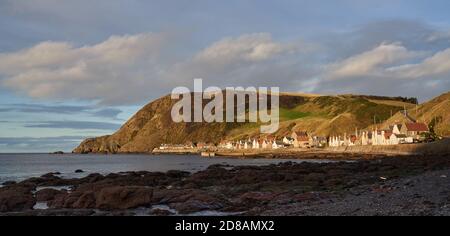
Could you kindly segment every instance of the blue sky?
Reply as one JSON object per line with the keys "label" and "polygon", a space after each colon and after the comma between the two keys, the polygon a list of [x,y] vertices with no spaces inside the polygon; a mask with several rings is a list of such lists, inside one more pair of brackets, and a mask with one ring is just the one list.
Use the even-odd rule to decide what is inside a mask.
{"label": "blue sky", "polygon": [[144,104],[171,91],[175,86],[192,86],[192,78],[203,78],[206,84],[218,86],[279,86],[283,90],[327,94],[352,93],[418,97],[422,102],[450,89],[450,2],[443,0],[379,0],[375,1],[353,0],[330,1],[282,0],[275,1],[245,0],[216,1],[196,0],[152,0],[100,0],[96,1],[78,0],[0,0],[0,152],[43,152],[60,150],[69,151],[84,138],[112,133]]}

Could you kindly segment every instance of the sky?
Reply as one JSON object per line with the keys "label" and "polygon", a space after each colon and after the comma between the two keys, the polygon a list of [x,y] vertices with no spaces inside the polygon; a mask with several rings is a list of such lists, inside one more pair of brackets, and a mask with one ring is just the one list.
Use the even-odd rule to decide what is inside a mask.
{"label": "sky", "polygon": [[346,93],[416,97],[423,102],[450,90],[450,2],[446,0],[332,0],[235,0],[221,1],[199,0],[96,0],[0,0],[0,152],[30,152],[71,151],[83,138],[111,134],[144,105],[180,86],[193,87],[193,78],[202,78],[206,86],[278,86],[282,91],[326,94],[342,94]]}

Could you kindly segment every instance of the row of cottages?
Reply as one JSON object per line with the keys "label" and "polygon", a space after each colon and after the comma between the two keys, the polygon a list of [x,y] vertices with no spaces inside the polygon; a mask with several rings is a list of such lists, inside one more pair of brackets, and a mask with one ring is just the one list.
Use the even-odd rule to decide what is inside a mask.
{"label": "row of cottages", "polygon": [[282,142],[278,141],[274,138],[269,138],[267,139],[253,140],[252,144],[252,148],[255,149],[277,149],[284,148],[285,146]]}
{"label": "row of cottages", "polygon": [[314,136],[310,135],[307,131],[294,131],[291,135],[290,137],[284,137],[283,140],[283,144],[284,144],[291,147],[298,148],[302,148],[321,147],[325,147],[327,144],[327,138],[325,137]]}
{"label": "row of cottages", "polygon": [[339,136],[333,136],[329,138],[329,144],[327,144],[331,147],[348,146],[352,146],[356,145],[357,141],[357,139],[355,135],[347,136],[345,133],[343,137]]}
{"label": "row of cottages", "polygon": [[356,131],[355,135],[347,136],[345,133],[343,137],[339,136],[333,136],[329,138],[329,146],[332,147],[346,146],[363,145],[392,145],[413,143],[415,141],[420,140],[423,133],[429,132],[427,125],[423,123],[405,123],[403,124],[397,124],[390,126],[385,130],[380,130],[376,129],[371,131],[362,131],[360,132]]}
{"label": "row of cottages", "polygon": [[161,150],[185,150],[194,149],[195,147],[195,146],[192,142],[188,142],[184,144],[161,144],[159,148]]}
{"label": "row of cottages", "polygon": [[309,135],[307,131],[294,131],[290,136],[286,136],[281,140],[270,136],[266,138],[262,138],[243,140],[235,142],[229,141],[221,141],[218,147],[222,149],[234,150],[239,149],[277,149],[293,147],[296,148],[302,148],[321,147],[326,146],[328,140],[324,137],[318,137]]}
{"label": "row of cottages", "polygon": [[199,143],[187,142],[184,144],[161,144],[159,148],[161,150],[183,150],[202,149],[212,149],[216,148],[216,145],[213,143],[197,142]]}
{"label": "row of cottages", "polygon": [[200,142],[196,144],[195,143],[196,148],[202,150],[211,150],[216,148],[216,145],[214,143],[210,143]]}
{"label": "row of cottages", "polygon": [[343,136],[330,136],[328,145],[331,147],[347,146],[370,145],[390,145],[399,144],[398,138],[395,135],[383,130],[381,131],[376,130],[368,132],[364,131],[359,134],[355,135],[349,135],[344,134]]}
{"label": "row of cottages", "polygon": [[243,141],[244,140],[236,141],[238,142],[224,141],[220,142],[219,146],[218,147],[222,149],[234,150],[249,149],[275,149],[284,148],[283,142],[279,142],[272,138],[267,138],[269,139],[251,139]]}

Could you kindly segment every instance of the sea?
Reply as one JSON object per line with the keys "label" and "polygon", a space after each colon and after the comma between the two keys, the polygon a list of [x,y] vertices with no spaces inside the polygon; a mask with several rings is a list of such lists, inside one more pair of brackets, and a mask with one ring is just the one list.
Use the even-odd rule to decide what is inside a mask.
{"label": "sea", "polygon": [[[75,154],[0,154],[0,185],[7,181],[14,181],[18,182],[33,177],[38,177],[51,172],[59,172],[63,178],[81,178],[92,173],[97,173],[104,174],[133,171],[165,172],[171,170],[179,170],[193,172],[201,171],[214,164],[222,164],[234,166],[261,165],[277,164],[283,162],[329,162],[325,160],[309,160],[287,159],[246,159],[217,157],[211,158],[206,158],[194,155],[143,155],[125,154],[105,155],[89,154],[87,155]],[[82,173],[75,173],[76,170],[82,170]]]}

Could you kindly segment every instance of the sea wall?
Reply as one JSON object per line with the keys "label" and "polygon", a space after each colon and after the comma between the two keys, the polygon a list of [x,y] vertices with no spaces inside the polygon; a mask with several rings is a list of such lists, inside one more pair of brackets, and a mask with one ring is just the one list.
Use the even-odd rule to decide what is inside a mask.
{"label": "sea wall", "polygon": [[450,139],[445,139],[440,141],[432,143],[408,144],[395,145],[377,146],[360,146],[338,147],[330,147],[325,150],[331,152],[344,153],[359,153],[382,154],[406,155],[413,154],[446,154],[450,153]]}
{"label": "sea wall", "polygon": [[155,154],[177,154],[181,155],[186,154],[200,154],[200,150],[196,149],[162,149],[164,150],[158,149],[154,149],[152,153]]}

